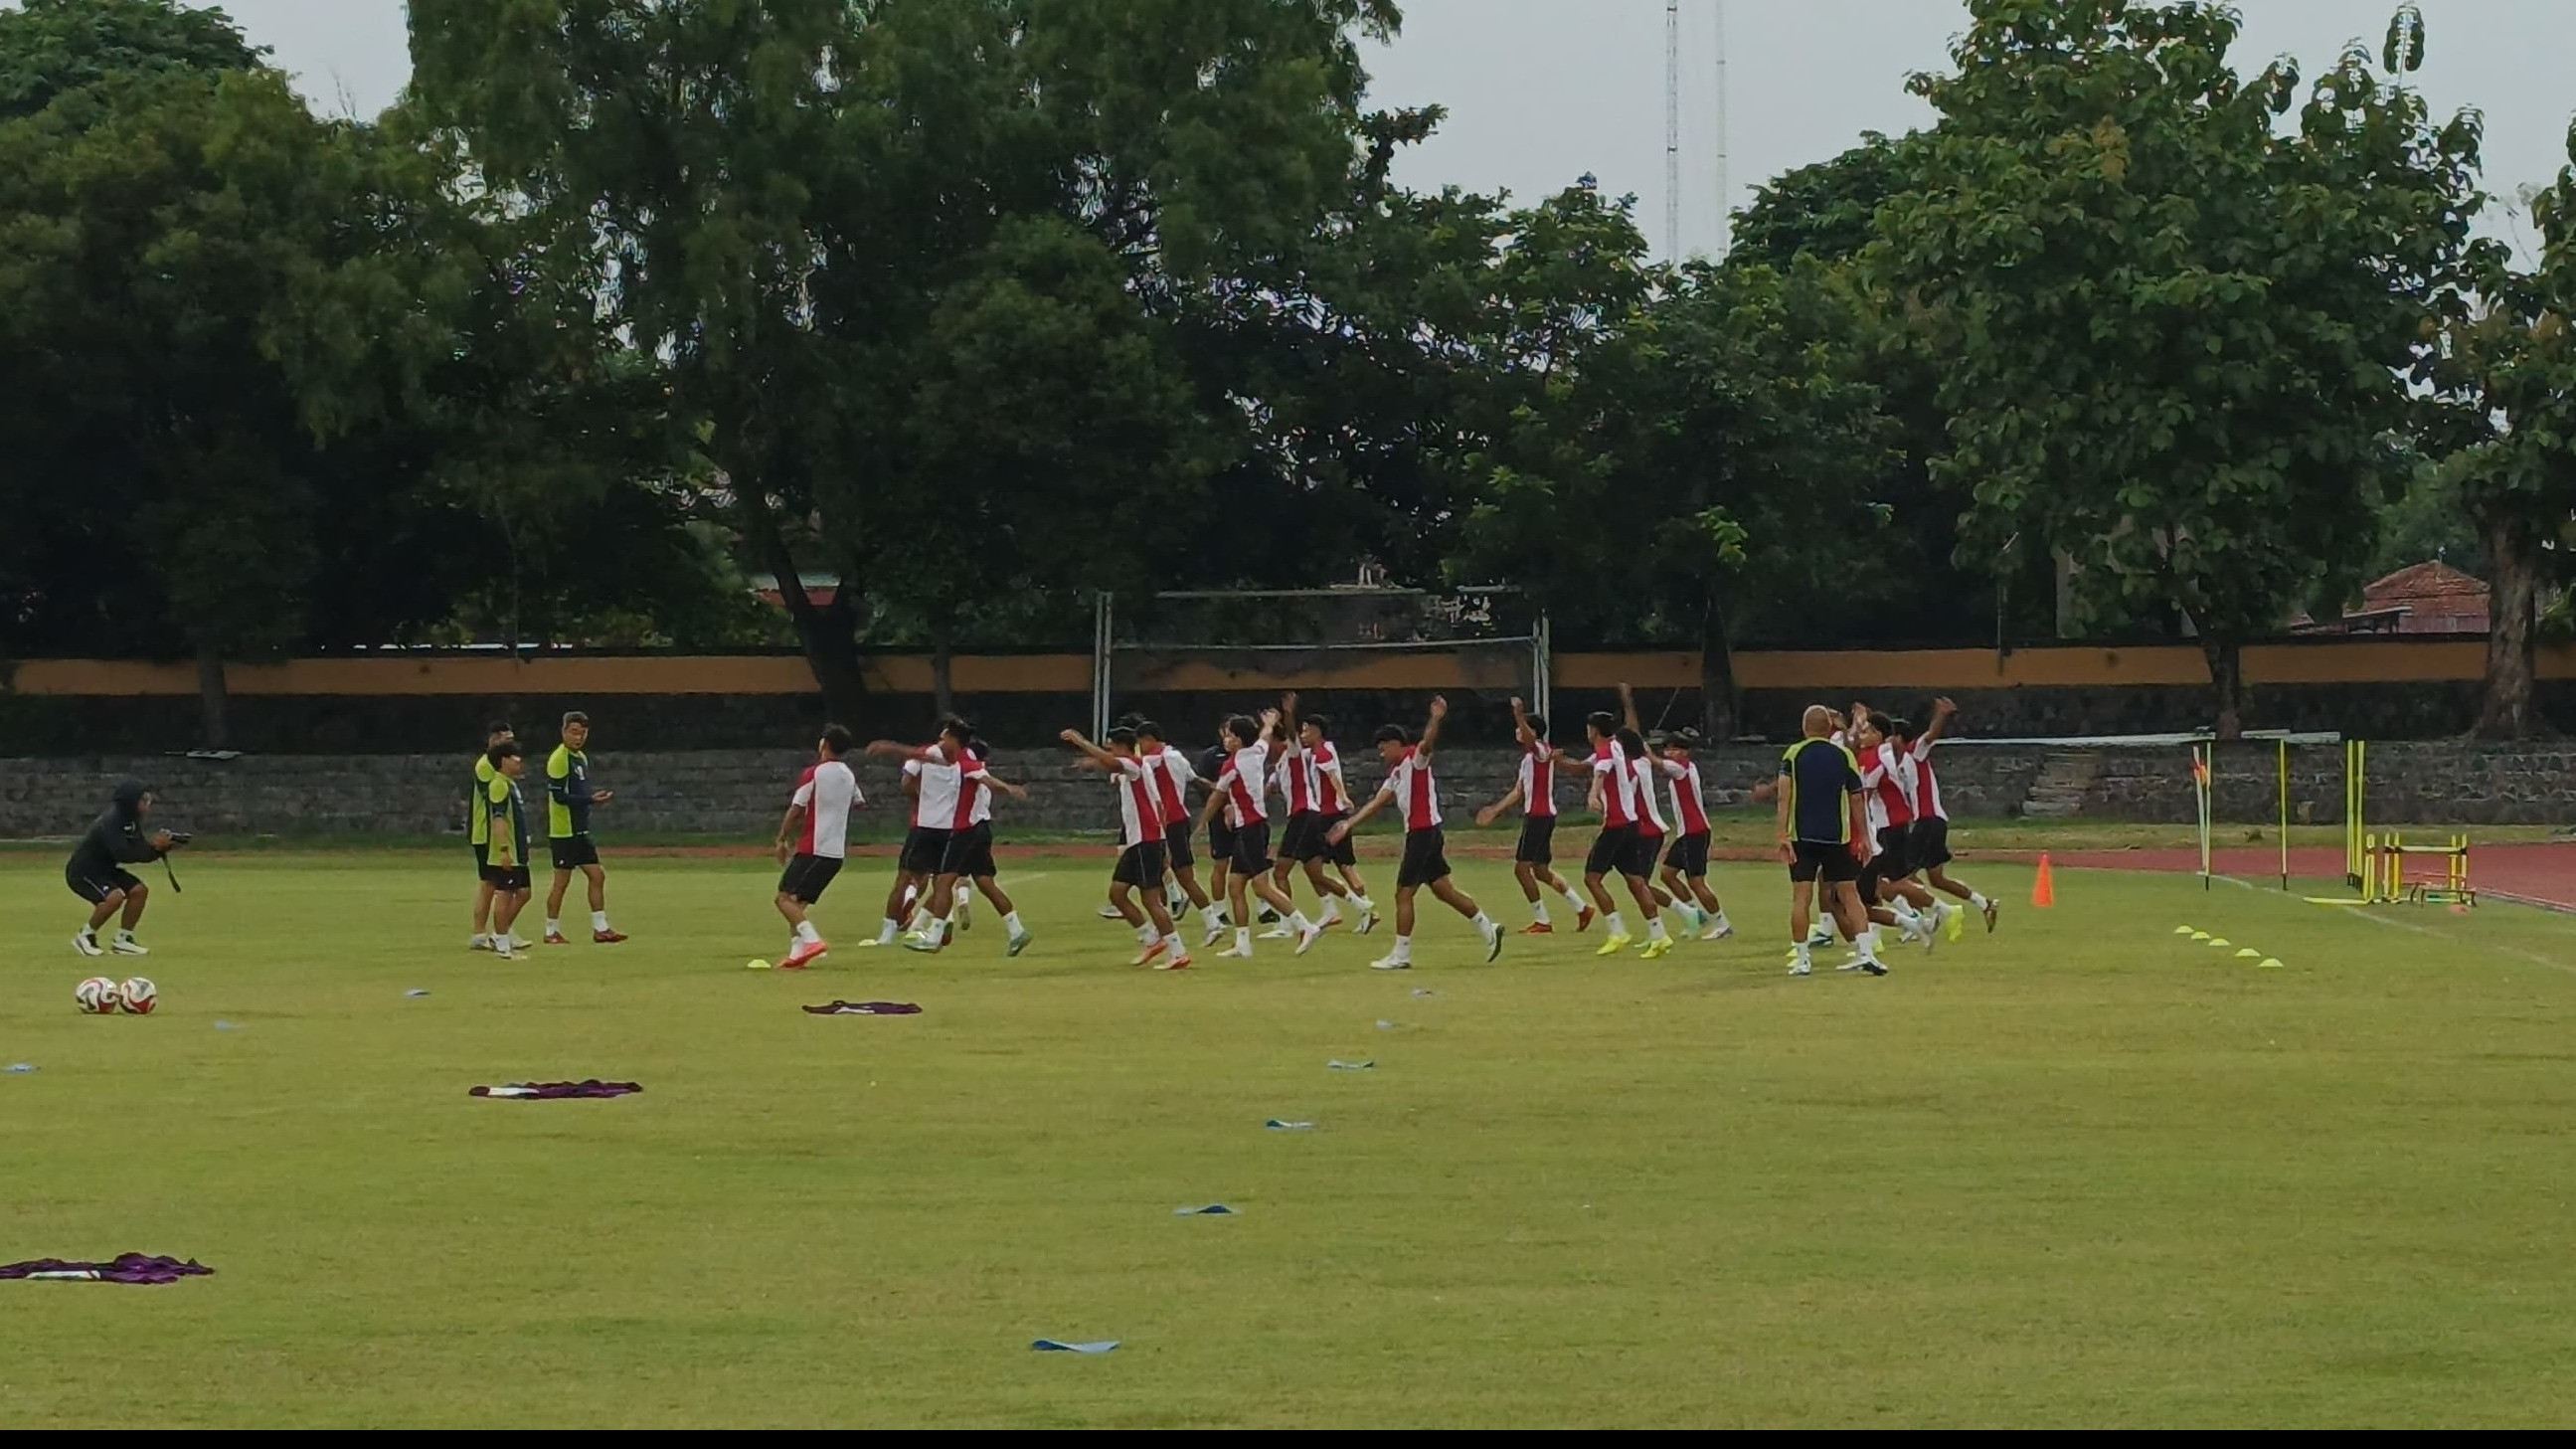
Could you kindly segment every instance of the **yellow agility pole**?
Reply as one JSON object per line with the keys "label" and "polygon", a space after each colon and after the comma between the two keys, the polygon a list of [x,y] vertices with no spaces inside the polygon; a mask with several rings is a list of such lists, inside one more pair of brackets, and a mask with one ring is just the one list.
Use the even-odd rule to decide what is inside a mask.
{"label": "yellow agility pole", "polygon": [[2279,869],[2280,888],[2285,892],[2289,887],[2289,857],[2290,795],[2288,742],[2286,738],[2278,742],[2277,768],[2279,792]]}

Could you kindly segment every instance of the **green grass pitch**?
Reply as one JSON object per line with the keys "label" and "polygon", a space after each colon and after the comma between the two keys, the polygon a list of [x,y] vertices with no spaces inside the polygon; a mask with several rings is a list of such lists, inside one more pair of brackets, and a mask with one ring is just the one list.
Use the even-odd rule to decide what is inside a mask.
{"label": "green grass pitch", "polygon": [[[2538,1425],[2576,1418],[2576,1256],[2567,1252],[2576,922],[2508,907],[2351,913],[2188,878],[2059,871],[2055,910],[2031,910],[2026,869],[1965,867],[2008,901],[2000,933],[1898,955],[1890,979],[1785,975],[1778,872],[1729,866],[1719,881],[1744,937],[1651,962],[1594,960],[1591,937],[1519,938],[1488,968],[1461,921],[1426,910],[1411,974],[1367,972],[1385,936],[1163,976],[1127,968],[1128,937],[1093,917],[1105,863],[1063,856],[1010,867],[1039,943],[1013,961],[988,917],[940,959],[862,950],[886,865],[858,862],[818,915],[842,949],[805,976],[742,969],[782,948],[764,864],[611,850],[611,904],[630,944],[555,949],[514,965],[464,951],[462,852],[206,855],[145,922],[162,1008],[151,1019],[84,1019],[72,1009],[74,906],[51,855],[0,855],[0,1061],[40,1068],[0,1078],[0,1259],[142,1251],[199,1257],[219,1275],[164,1288],[0,1282],[0,1426],[1481,1425]],[[644,1095],[612,1102],[478,1102],[470,1084],[587,1075],[640,1079]],[[837,996],[920,1001],[920,1017],[818,1019],[796,1009]],[[1465,882],[1511,927],[1527,919],[1501,867],[1472,865]],[[2184,922],[2281,957],[2272,972],[2170,934]],[[1124,1341],[1105,1358],[1031,1353],[1038,1336]],[[1215,1201],[1240,1216],[1179,1219],[1173,1208]]]}

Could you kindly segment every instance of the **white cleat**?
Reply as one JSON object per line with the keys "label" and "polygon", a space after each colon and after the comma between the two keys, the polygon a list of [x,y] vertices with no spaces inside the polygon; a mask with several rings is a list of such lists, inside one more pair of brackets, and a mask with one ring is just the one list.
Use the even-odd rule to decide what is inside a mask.
{"label": "white cleat", "polygon": [[1381,921],[1379,915],[1373,911],[1367,911],[1359,915],[1353,923],[1353,933],[1363,935],[1371,933]]}
{"label": "white cleat", "polygon": [[1216,953],[1217,957],[1224,959],[1234,959],[1249,960],[1253,958],[1253,953],[1250,949],[1242,947],[1229,947]]}
{"label": "white cleat", "polygon": [[1412,969],[1412,964],[1409,959],[1403,959],[1390,955],[1371,962],[1371,969],[1381,971],[1400,971]]}
{"label": "white cleat", "polygon": [[1799,977],[1804,977],[1812,974],[1812,968],[1809,961],[1793,961],[1790,967],[1790,974]]}
{"label": "white cleat", "polygon": [[98,943],[93,933],[86,931],[78,932],[71,941],[76,951],[86,956],[95,957],[105,955],[105,951]]}
{"label": "white cleat", "polygon": [[121,932],[114,939],[110,948],[115,955],[139,957],[150,954],[147,948],[142,945],[129,934]]}
{"label": "white cleat", "polygon": [[1100,919],[1115,921],[1124,920],[1122,913],[1113,906],[1104,905],[1095,912]]}
{"label": "white cleat", "polygon": [[1284,923],[1258,933],[1257,939],[1266,940],[1285,940],[1293,938],[1298,934]]}
{"label": "white cleat", "polygon": [[1502,951],[1505,932],[1498,926],[1491,931],[1482,933],[1487,952],[1486,961],[1489,965],[1497,960]]}
{"label": "white cleat", "polygon": [[1733,925],[1721,916],[1712,920],[1697,938],[1703,941],[1716,941],[1730,938],[1734,933]]}
{"label": "white cleat", "polygon": [[493,939],[488,935],[477,935],[469,939],[469,951],[491,951],[495,949]]}
{"label": "white cleat", "polygon": [[1203,935],[1202,948],[1215,946],[1222,939],[1230,928],[1221,923],[1206,928]]}
{"label": "white cleat", "polygon": [[1323,930],[1321,925],[1310,923],[1303,931],[1296,933],[1296,942],[1295,953],[1301,956],[1307,953],[1321,938]]}

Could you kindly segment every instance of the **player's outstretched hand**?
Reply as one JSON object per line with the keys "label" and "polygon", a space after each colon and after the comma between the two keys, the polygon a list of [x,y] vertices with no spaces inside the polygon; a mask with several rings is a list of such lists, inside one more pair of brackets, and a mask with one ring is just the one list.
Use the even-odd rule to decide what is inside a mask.
{"label": "player's outstretched hand", "polygon": [[1955,714],[1958,708],[1953,700],[1947,697],[1937,697],[1934,702],[1934,710],[1937,715],[1948,715]]}
{"label": "player's outstretched hand", "polygon": [[1327,841],[1332,844],[1338,844],[1345,840],[1351,832],[1349,820],[1344,820],[1337,823],[1328,830]]}
{"label": "player's outstretched hand", "polygon": [[1444,718],[1449,709],[1444,696],[1435,695],[1430,702],[1429,711],[1432,718],[1437,719]]}
{"label": "player's outstretched hand", "polygon": [[594,791],[591,798],[594,805],[609,803],[614,797],[614,792],[606,790]]}
{"label": "player's outstretched hand", "polygon": [[1524,711],[1526,706],[1523,697],[1514,696],[1509,699],[1509,707],[1516,713]]}
{"label": "player's outstretched hand", "polygon": [[1292,711],[1296,708],[1299,696],[1295,690],[1283,692],[1281,707],[1283,711]]}
{"label": "player's outstretched hand", "polygon": [[1475,817],[1477,825],[1481,827],[1490,826],[1497,817],[1498,812],[1491,806],[1478,810]]}
{"label": "player's outstretched hand", "polygon": [[1068,728],[1060,732],[1059,737],[1060,741],[1069,744],[1077,744],[1084,738],[1079,730]]}

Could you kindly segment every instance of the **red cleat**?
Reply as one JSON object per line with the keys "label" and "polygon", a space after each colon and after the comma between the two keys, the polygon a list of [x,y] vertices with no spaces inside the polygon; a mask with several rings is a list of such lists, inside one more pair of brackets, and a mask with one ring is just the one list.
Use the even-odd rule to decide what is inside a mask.
{"label": "red cleat", "polygon": [[1578,933],[1588,930],[1598,916],[1594,908],[1587,906],[1579,909],[1576,929]]}
{"label": "red cleat", "polygon": [[[1164,955],[1169,946],[1168,939],[1158,941],[1145,947],[1132,963],[1139,966],[1151,965]],[[1181,960],[1186,963],[1186,956]]]}
{"label": "red cleat", "polygon": [[594,943],[603,944],[613,944],[622,942],[628,939],[625,934],[614,930],[601,930],[594,932],[593,939]]}
{"label": "red cleat", "polygon": [[1554,934],[1552,924],[1545,922],[1535,922],[1523,928],[1521,934],[1534,936]]}
{"label": "red cleat", "polygon": [[826,942],[818,940],[811,943],[800,943],[797,948],[779,962],[779,969],[794,970],[804,969],[827,954],[830,948]]}
{"label": "red cleat", "polygon": [[550,931],[545,934],[542,943],[548,945],[562,945],[569,944],[567,938],[558,931]]}
{"label": "red cleat", "polygon": [[1153,968],[1158,971],[1176,971],[1189,969],[1192,964],[1192,958],[1185,954],[1174,954],[1155,964]]}

